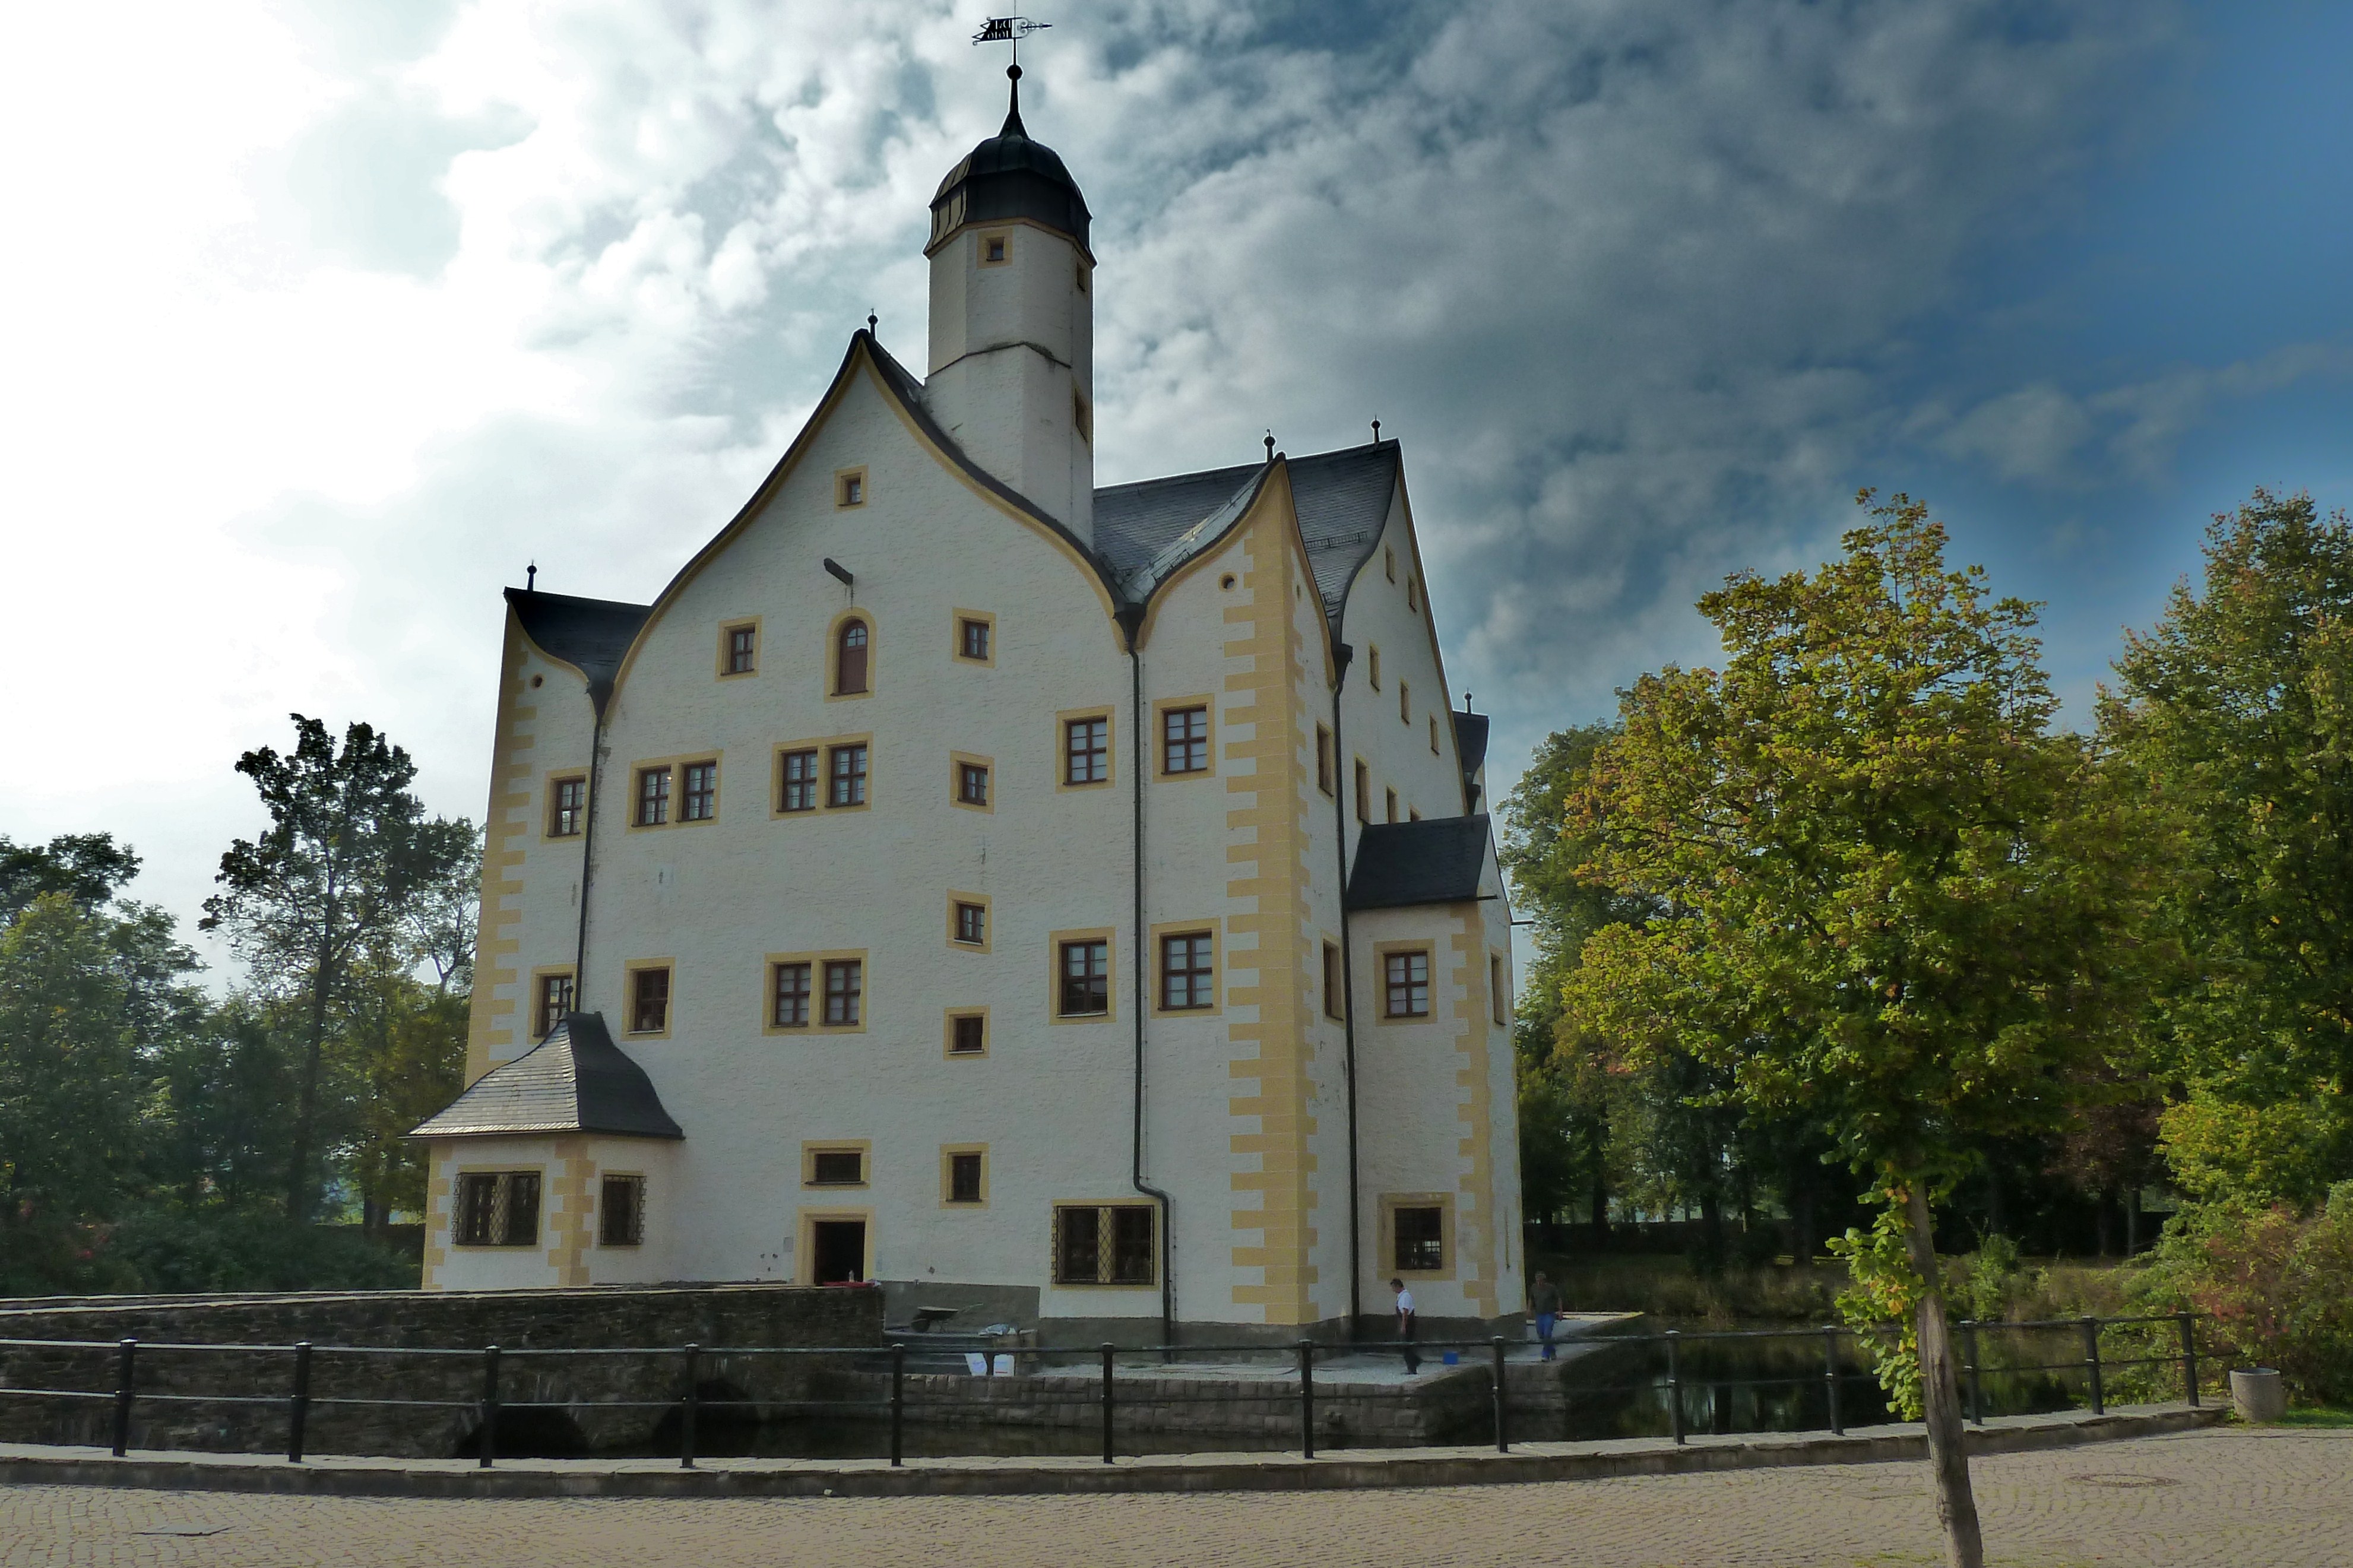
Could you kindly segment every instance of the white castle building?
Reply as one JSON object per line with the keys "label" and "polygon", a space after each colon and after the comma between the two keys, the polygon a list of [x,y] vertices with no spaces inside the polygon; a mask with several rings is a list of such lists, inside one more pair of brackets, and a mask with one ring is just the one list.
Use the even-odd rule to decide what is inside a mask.
{"label": "white castle building", "polygon": [[647,605],[508,589],[466,1091],[416,1131],[431,1152],[425,1284],[465,1289],[675,1280],[881,1281],[894,1319],[924,1303],[1091,1338],[1326,1333],[1389,1310],[1388,1279],[1409,1280],[1431,1333],[1523,1311],[1507,911],[1482,803],[1485,719],[1452,710],[1396,441],[1099,489],[1093,479],[1090,211],[1058,156],[1025,134],[1017,101],[1003,128],[950,173],[932,203],[929,344],[921,380],[858,331],[824,399],[754,495]]}

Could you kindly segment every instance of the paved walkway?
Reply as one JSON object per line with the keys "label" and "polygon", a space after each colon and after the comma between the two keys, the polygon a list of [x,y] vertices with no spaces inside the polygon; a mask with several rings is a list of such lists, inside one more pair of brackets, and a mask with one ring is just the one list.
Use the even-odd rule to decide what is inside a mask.
{"label": "paved walkway", "polygon": [[[1331,1568],[1556,1563],[1595,1568],[1767,1563],[1778,1568],[1883,1568],[1942,1562],[1921,1465],[1862,1465],[1413,1491],[1170,1496],[750,1500],[397,1500],[25,1487],[0,1491],[0,1565],[55,1568],[133,1564],[192,1568],[328,1564],[634,1568],[641,1564],[880,1564],[889,1568],[1108,1568],[1167,1563],[1230,1568],[1310,1563]],[[2353,1560],[2353,1432],[2228,1428],[1976,1460],[1973,1468],[1992,1562],[2009,1568],[2075,1568],[2098,1563],[2168,1568],[2343,1568]]]}

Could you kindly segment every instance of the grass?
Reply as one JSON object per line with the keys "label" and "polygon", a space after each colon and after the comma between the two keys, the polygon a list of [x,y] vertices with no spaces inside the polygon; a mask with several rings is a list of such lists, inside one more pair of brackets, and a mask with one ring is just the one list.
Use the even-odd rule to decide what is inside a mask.
{"label": "grass", "polygon": [[2332,1407],[2291,1407],[2276,1425],[2291,1427],[2316,1429],[2353,1429],[2353,1409]]}

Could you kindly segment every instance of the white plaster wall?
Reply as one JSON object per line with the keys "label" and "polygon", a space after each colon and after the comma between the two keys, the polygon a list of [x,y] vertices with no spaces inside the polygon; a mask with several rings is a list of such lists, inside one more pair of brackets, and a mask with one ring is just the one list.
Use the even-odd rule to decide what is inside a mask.
{"label": "white plaster wall", "polygon": [[[1408,608],[1407,583],[1420,576],[1419,559],[1400,486],[1393,500],[1380,537],[1351,584],[1342,610],[1342,636],[1355,649],[1340,696],[1343,742],[1339,784],[1345,793],[1353,789],[1353,759],[1363,758],[1370,766],[1372,821],[1385,821],[1384,788],[1398,790],[1400,821],[1417,808],[1427,818],[1460,816],[1464,810],[1460,769],[1433,623],[1425,593],[1417,589],[1418,610]],[[1398,680],[1410,685],[1411,721],[1399,721]],[[1370,649],[1381,651],[1381,685],[1372,689]],[[1391,583],[1384,572],[1385,551],[1395,552],[1398,581]],[[1439,752],[1430,752],[1429,721],[1433,712],[1439,721]],[[1355,820],[1352,803],[1349,815],[1353,858]]]}

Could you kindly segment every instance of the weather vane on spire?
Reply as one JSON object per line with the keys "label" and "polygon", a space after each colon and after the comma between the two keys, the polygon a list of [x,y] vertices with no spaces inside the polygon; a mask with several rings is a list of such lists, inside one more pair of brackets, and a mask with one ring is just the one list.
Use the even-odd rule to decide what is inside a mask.
{"label": "weather vane on spire", "polygon": [[1012,49],[1011,62],[1017,68],[1018,42],[1038,31],[1050,27],[1051,24],[1018,16],[987,18],[972,40],[975,45],[1000,41],[1008,43]]}

